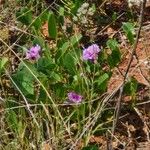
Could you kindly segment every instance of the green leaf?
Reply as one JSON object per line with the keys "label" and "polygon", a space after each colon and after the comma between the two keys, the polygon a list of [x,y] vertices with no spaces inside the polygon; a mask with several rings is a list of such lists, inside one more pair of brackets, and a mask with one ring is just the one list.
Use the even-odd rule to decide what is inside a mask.
{"label": "green leaf", "polygon": [[36,19],[33,23],[32,26],[34,26],[35,30],[38,31],[39,31],[42,25],[41,19],[39,17],[37,18]]}
{"label": "green leaf", "polygon": [[40,16],[41,22],[44,23],[48,20],[49,11],[48,13],[48,11],[44,11]]}
{"label": "green leaf", "polygon": [[75,67],[76,69],[75,63],[75,59],[73,57],[73,53],[69,53],[65,54],[65,56],[63,58],[63,64],[65,68],[70,72],[68,73],[75,74]]}
{"label": "green leaf", "polygon": [[42,37],[38,36],[33,40],[33,45],[36,45],[37,44],[41,46],[42,47],[44,47],[45,43],[45,41]]}
{"label": "green leaf", "polygon": [[83,2],[84,1],[77,0],[79,1],[75,0],[77,1],[74,1],[74,6],[71,10],[71,13],[75,15],[76,15],[77,11],[79,8],[80,6],[81,8],[81,6]]}
{"label": "green leaf", "polygon": [[66,50],[70,50],[68,49],[72,48],[81,40],[82,36],[81,34],[77,34],[77,35],[72,36],[69,41],[68,41],[64,43],[63,44],[61,48],[59,49],[58,49],[56,57],[57,58],[56,61],[58,62],[62,60],[59,60],[63,57],[66,52],[69,52]]}
{"label": "green leaf", "polygon": [[54,13],[52,12],[49,13],[48,22],[48,31],[50,38],[55,39],[57,38],[57,26]]}
{"label": "green leaf", "polygon": [[75,44],[76,44],[81,40],[82,36],[81,34],[77,34],[77,35],[72,36],[70,40],[71,46],[75,46]]}
{"label": "green leaf", "polygon": [[32,19],[32,12],[29,8],[25,7],[24,6],[21,10],[16,13],[17,20],[21,22],[26,25],[30,25],[31,24],[33,20]]}
{"label": "green leaf", "polygon": [[131,78],[130,81],[129,81],[125,84],[124,89],[125,93],[128,95],[134,96],[137,90],[138,84],[136,79],[135,78]]}
{"label": "green leaf", "polygon": [[36,77],[40,76],[39,75],[39,74],[33,64],[31,64],[28,62],[23,62],[29,67],[27,69],[22,62],[22,65],[21,63],[16,73],[12,75],[12,78],[17,85],[18,87],[22,92],[25,96],[28,95],[33,95],[34,93],[34,85],[35,79],[34,77],[28,69],[29,68]]}
{"label": "green leaf", "polygon": [[121,59],[121,54],[119,48],[118,43],[115,39],[111,39],[107,41],[107,47],[111,49],[111,53],[108,57],[108,63],[111,68],[115,67],[120,61]]}
{"label": "green leaf", "polygon": [[105,73],[101,76],[100,76],[97,82],[98,82],[98,86],[101,86],[102,83],[109,79],[109,75],[106,73]]}
{"label": "green leaf", "polygon": [[1,73],[8,61],[8,58],[4,57],[0,59],[0,73]]}
{"label": "green leaf", "polygon": [[98,146],[96,145],[89,145],[91,146],[87,146],[83,148],[81,149],[83,150],[99,150]]}
{"label": "green leaf", "polygon": [[30,72],[25,72],[25,73],[22,71],[21,71],[16,74],[12,75],[12,78],[18,87],[25,96],[27,95],[31,95],[29,94],[33,95],[34,94],[33,77],[28,73]]}
{"label": "green leaf", "polygon": [[11,130],[16,132],[17,134],[18,122],[17,116],[15,112],[16,111],[10,110],[9,111],[6,116],[7,116],[6,119],[8,123]]}
{"label": "green leaf", "polygon": [[70,44],[69,42],[65,42],[60,49],[57,50],[56,59],[57,64],[59,65],[60,63],[60,66],[63,61],[62,58],[63,56],[69,48]]}
{"label": "green leaf", "polygon": [[115,67],[120,61],[121,57],[121,55],[119,51],[114,50],[113,52],[112,50],[112,54],[109,56],[108,57],[108,62],[111,68]]}
{"label": "green leaf", "polygon": [[116,40],[117,39],[111,39],[107,41],[107,47],[108,47],[112,50],[119,50],[118,43]]}
{"label": "green leaf", "polygon": [[[22,71],[26,73],[27,72],[33,76],[32,73],[34,74],[36,77],[39,77],[39,75],[37,70],[33,64],[27,61],[22,62],[19,64],[19,67],[18,67],[18,73],[19,71]],[[25,66],[25,65],[27,65]],[[28,66],[26,67],[26,66]],[[31,70],[29,71],[29,70]],[[31,73],[31,72],[33,72]],[[28,67],[28,68],[27,67]]]}
{"label": "green leaf", "polygon": [[59,16],[64,16],[65,11],[64,7],[60,7],[59,10]]}
{"label": "green leaf", "polygon": [[53,83],[54,82],[57,83],[55,82],[60,82],[62,78],[61,77],[58,73],[54,72],[52,72],[50,77]]}
{"label": "green leaf", "polygon": [[126,35],[131,45],[132,44],[134,43],[134,37],[135,33],[134,26],[132,23],[126,22],[128,23],[123,23],[122,27],[124,32],[125,32]]}
{"label": "green leaf", "polygon": [[98,77],[99,76],[95,77],[94,84],[95,93],[96,92],[103,92],[107,89],[107,85],[109,84],[107,84],[110,77],[111,76],[107,73],[105,73],[103,74]]}
{"label": "green leaf", "polygon": [[18,129],[18,133],[21,139],[22,138],[24,137],[25,129],[26,129],[24,123],[20,120],[18,123],[18,127],[17,131]]}
{"label": "green leaf", "polygon": [[61,26],[62,25],[64,24],[64,15],[65,11],[64,7],[61,7],[60,5],[59,12],[59,16],[57,20]]}
{"label": "green leaf", "polygon": [[61,98],[63,101],[62,97],[63,99],[66,95],[66,91],[67,93],[66,88],[65,86],[67,86],[63,83],[59,83],[61,82],[54,84],[52,87],[53,90],[57,97]]}
{"label": "green leaf", "polygon": [[69,48],[70,44],[69,42],[66,42],[62,45],[61,50],[61,51],[66,52],[67,49]]}
{"label": "green leaf", "polygon": [[117,13],[115,11],[112,15],[112,19],[114,22],[117,18]]}
{"label": "green leaf", "polygon": [[39,59],[37,69],[38,71],[43,73],[47,75],[50,74],[51,74],[52,70],[54,70],[56,66],[57,65],[53,63],[52,60],[51,60],[48,58],[44,57]]}
{"label": "green leaf", "polygon": [[[40,87],[39,92],[38,102],[39,101],[43,101],[41,102],[46,103],[48,99],[47,94],[43,88],[44,87]],[[49,83],[47,77],[41,79],[40,80],[46,89],[49,89]]]}

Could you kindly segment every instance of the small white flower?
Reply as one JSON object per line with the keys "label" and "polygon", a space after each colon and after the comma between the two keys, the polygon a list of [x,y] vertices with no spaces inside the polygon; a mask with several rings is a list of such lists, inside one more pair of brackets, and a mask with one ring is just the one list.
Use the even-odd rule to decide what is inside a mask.
{"label": "small white flower", "polygon": [[88,15],[91,16],[95,15],[94,14],[94,10],[91,6],[88,11]]}
{"label": "small white flower", "polygon": [[89,7],[89,3],[83,3],[81,7],[84,8],[84,9]]}
{"label": "small white flower", "polygon": [[84,15],[86,14],[88,10],[86,9],[85,8],[82,12],[83,16]]}
{"label": "small white flower", "polygon": [[140,5],[143,0],[128,0],[128,3],[129,7],[136,6],[140,6]]}
{"label": "small white flower", "polygon": [[77,13],[78,18],[79,17],[83,15],[81,13]]}
{"label": "small white flower", "polygon": [[66,29],[67,29],[65,25],[63,27],[62,25],[62,30],[66,31]]}
{"label": "small white flower", "polygon": [[84,15],[81,19],[81,23],[83,24],[87,24],[88,22],[86,17]]}
{"label": "small white flower", "polygon": [[83,9],[80,7],[77,11],[77,13],[82,13]]}
{"label": "small white flower", "polygon": [[74,21],[78,21],[78,19],[75,15],[73,18]]}

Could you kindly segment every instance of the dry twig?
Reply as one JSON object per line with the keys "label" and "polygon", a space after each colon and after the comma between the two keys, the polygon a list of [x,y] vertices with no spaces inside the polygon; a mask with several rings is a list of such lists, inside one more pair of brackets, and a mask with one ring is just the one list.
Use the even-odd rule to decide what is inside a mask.
{"label": "dry twig", "polygon": [[116,127],[117,121],[118,123],[119,113],[120,115],[121,102],[123,94],[124,86],[126,82],[126,80],[128,76],[129,70],[131,66],[131,64],[133,60],[133,58],[136,54],[136,50],[140,34],[142,26],[143,21],[144,11],[146,4],[146,0],[143,0],[141,3],[141,8],[139,20],[139,26],[136,37],[133,47],[130,59],[129,60],[126,71],[124,77],[122,87],[121,85],[118,101],[116,107],[116,111],[114,116],[114,120],[113,124],[111,137],[110,142],[108,145],[108,148],[106,149],[110,150],[114,149],[112,147],[112,142]]}

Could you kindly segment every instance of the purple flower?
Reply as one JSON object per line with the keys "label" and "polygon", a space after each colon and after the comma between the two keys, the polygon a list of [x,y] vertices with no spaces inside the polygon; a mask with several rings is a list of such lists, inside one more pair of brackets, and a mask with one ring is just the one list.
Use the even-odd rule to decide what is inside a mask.
{"label": "purple flower", "polygon": [[93,44],[87,48],[83,50],[83,60],[92,60],[93,61],[97,59],[98,58],[98,54],[100,51],[100,49],[98,45],[97,44]]}
{"label": "purple flower", "polygon": [[26,58],[32,60],[36,60],[40,58],[40,53],[39,55],[41,48],[39,45],[38,45],[31,47],[26,53]]}
{"label": "purple flower", "polygon": [[76,103],[80,103],[82,100],[82,96],[77,94],[78,93],[73,92],[69,92],[71,93],[68,93],[68,97],[69,101]]}

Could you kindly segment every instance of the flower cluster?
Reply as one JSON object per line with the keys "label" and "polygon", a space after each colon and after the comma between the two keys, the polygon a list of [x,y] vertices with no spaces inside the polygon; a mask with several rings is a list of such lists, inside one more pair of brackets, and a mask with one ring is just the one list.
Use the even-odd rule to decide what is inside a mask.
{"label": "flower cluster", "polygon": [[98,56],[98,54],[100,51],[100,49],[98,45],[97,44],[93,44],[87,48],[86,47],[83,51],[83,57],[82,55],[84,61],[85,60],[90,60],[94,61],[97,60]]}
{"label": "flower cluster", "polygon": [[39,54],[41,50],[41,47],[38,45],[31,47],[26,53],[26,59],[32,60],[36,60],[40,58],[40,54]]}
{"label": "flower cluster", "polygon": [[136,6],[140,6],[140,5],[142,2],[142,0],[128,0],[128,3],[129,7]]}
{"label": "flower cluster", "polygon": [[70,102],[76,103],[80,103],[82,100],[82,96],[77,94],[78,93],[73,92],[69,92],[71,93],[68,93],[68,98]]}
{"label": "flower cluster", "polygon": [[93,7],[89,7],[89,3],[83,3],[79,9],[77,11],[77,15],[73,17],[74,22],[75,21],[79,21],[83,24],[87,24],[88,22],[88,16],[93,16],[95,11]]}
{"label": "flower cluster", "polygon": [[[93,61],[97,60],[98,56],[98,54],[100,51],[100,49],[98,45],[97,44],[93,44],[87,48],[83,50],[83,56],[82,54],[83,60],[91,60]],[[82,96],[74,92],[69,92],[68,95],[69,102],[76,103],[78,104],[79,103],[82,101]]]}
{"label": "flower cluster", "polygon": [[[97,60],[98,56],[98,54],[100,51],[100,49],[98,45],[97,44],[93,44],[87,48],[86,47],[83,51],[83,60],[90,60],[94,61]],[[40,54],[41,48],[39,45],[38,45],[31,47],[26,53],[26,58],[30,60],[36,60],[40,58]],[[74,103],[78,103],[77,104],[81,102],[82,100],[82,96],[74,92],[69,92],[68,94],[68,98],[70,102]]]}

